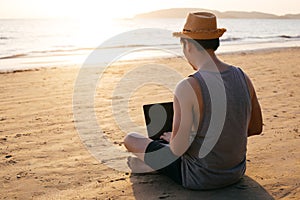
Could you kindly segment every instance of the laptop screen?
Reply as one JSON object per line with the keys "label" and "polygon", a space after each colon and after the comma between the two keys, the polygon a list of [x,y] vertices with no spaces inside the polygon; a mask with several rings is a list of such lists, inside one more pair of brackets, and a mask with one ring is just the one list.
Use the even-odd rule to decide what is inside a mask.
{"label": "laptop screen", "polygon": [[174,113],[173,108],[173,102],[166,102],[164,103],[159,103],[143,105],[143,108],[146,125],[147,127],[148,137],[154,140],[158,140],[161,135],[165,132],[171,132],[172,130],[173,117]]}

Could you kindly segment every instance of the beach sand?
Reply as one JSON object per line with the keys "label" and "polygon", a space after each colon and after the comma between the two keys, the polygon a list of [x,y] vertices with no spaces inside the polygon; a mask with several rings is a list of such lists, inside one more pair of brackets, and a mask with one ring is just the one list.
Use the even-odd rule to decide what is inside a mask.
{"label": "beach sand", "polygon": [[[249,76],[253,81],[263,111],[264,129],[261,135],[248,138],[247,170],[245,176],[238,184],[222,189],[210,191],[193,191],[187,190],[177,185],[167,178],[156,174],[133,174],[112,169],[104,163],[100,162],[91,155],[80,138],[75,126],[79,119],[73,116],[73,93],[79,69],[74,67],[43,69],[5,73],[0,74],[0,199],[136,199],[300,199],[300,57],[300,48],[291,48],[221,55],[221,59],[236,66],[240,66]],[[166,58],[164,59],[138,61],[129,63],[120,63],[106,69],[96,87],[94,107],[98,124],[113,146],[122,148],[122,138],[126,135],[125,131],[135,127],[126,127],[126,119],[121,116],[130,116],[132,123],[140,127],[144,124],[141,106],[146,103],[168,101],[172,101],[172,93],[169,88],[174,86],[180,76],[184,77],[193,72],[189,65],[181,58]],[[163,67],[173,68],[177,73],[171,74],[164,71],[155,71],[155,67],[163,63]],[[87,82],[81,81],[76,86],[88,91],[94,89]],[[84,108],[86,104],[82,99],[77,105],[77,109]],[[155,77],[152,84],[143,84],[149,81],[146,77]],[[136,80],[130,79],[123,75],[132,75]],[[101,76],[100,72],[96,72],[96,76]],[[166,83],[171,83],[170,87],[166,87]],[[162,84],[157,84],[159,77]],[[139,72],[136,67],[141,67]],[[123,106],[128,104],[128,109]]]}

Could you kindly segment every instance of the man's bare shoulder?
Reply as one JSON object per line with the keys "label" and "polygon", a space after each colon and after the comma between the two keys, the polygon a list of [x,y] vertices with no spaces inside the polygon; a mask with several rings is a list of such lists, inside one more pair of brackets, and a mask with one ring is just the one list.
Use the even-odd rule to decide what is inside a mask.
{"label": "man's bare shoulder", "polygon": [[179,82],[177,84],[175,90],[175,94],[185,94],[191,92],[192,92],[193,87],[192,86],[193,82],[195,81],[194,78],[190,77],[186,77],[188,78],[185,78]]}
{"label": "man's bare shoulder", "polygon": [[193,104],[197,99],[197,93],[196,93],[198,85],[197,87],[197,80],[192,77],[187,77],[179,82],[176,87],[175,91],[175,95],[180,101],[188,103],[189,101],[189,104]]}

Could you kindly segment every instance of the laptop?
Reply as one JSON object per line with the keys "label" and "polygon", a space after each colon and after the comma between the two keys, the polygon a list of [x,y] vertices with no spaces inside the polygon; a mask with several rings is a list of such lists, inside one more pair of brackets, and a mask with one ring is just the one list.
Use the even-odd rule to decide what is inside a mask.
{"label": "laptop", "polygon": [[166,102],[162,103],[159,103],[143,105],[143,108],[145,120],[147,128],[148,137],[154,140],[160,140],[160,136],[165,132],[172,132],[173,118],[174,113],[173,108],[173,102]]}

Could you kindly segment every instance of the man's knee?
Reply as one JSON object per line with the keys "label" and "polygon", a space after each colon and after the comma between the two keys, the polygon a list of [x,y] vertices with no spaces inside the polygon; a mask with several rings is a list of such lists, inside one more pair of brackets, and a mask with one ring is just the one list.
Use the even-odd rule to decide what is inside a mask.
{"label": "man's knee", "polygon": [[138,134],[136,133],[128,133],[125,137],[123,143],[124,141],[124,144],[127,149],[129,148],[131,144],[133,144],[135,140],[138,136]]}
{"label": "man's knee", "polygon": [[125,147],[127,148],[128,145],[131,137],[130,133],[126,135],[123,140]]}
{"label": "man's knee", "polygon": [[147,146],[152,140],[144,136],[137,133],[130,133],[126,135],[124,139],[124,144],[128,151],[133,152],[135,152],[140,153],[145,151],[145,149]]}

